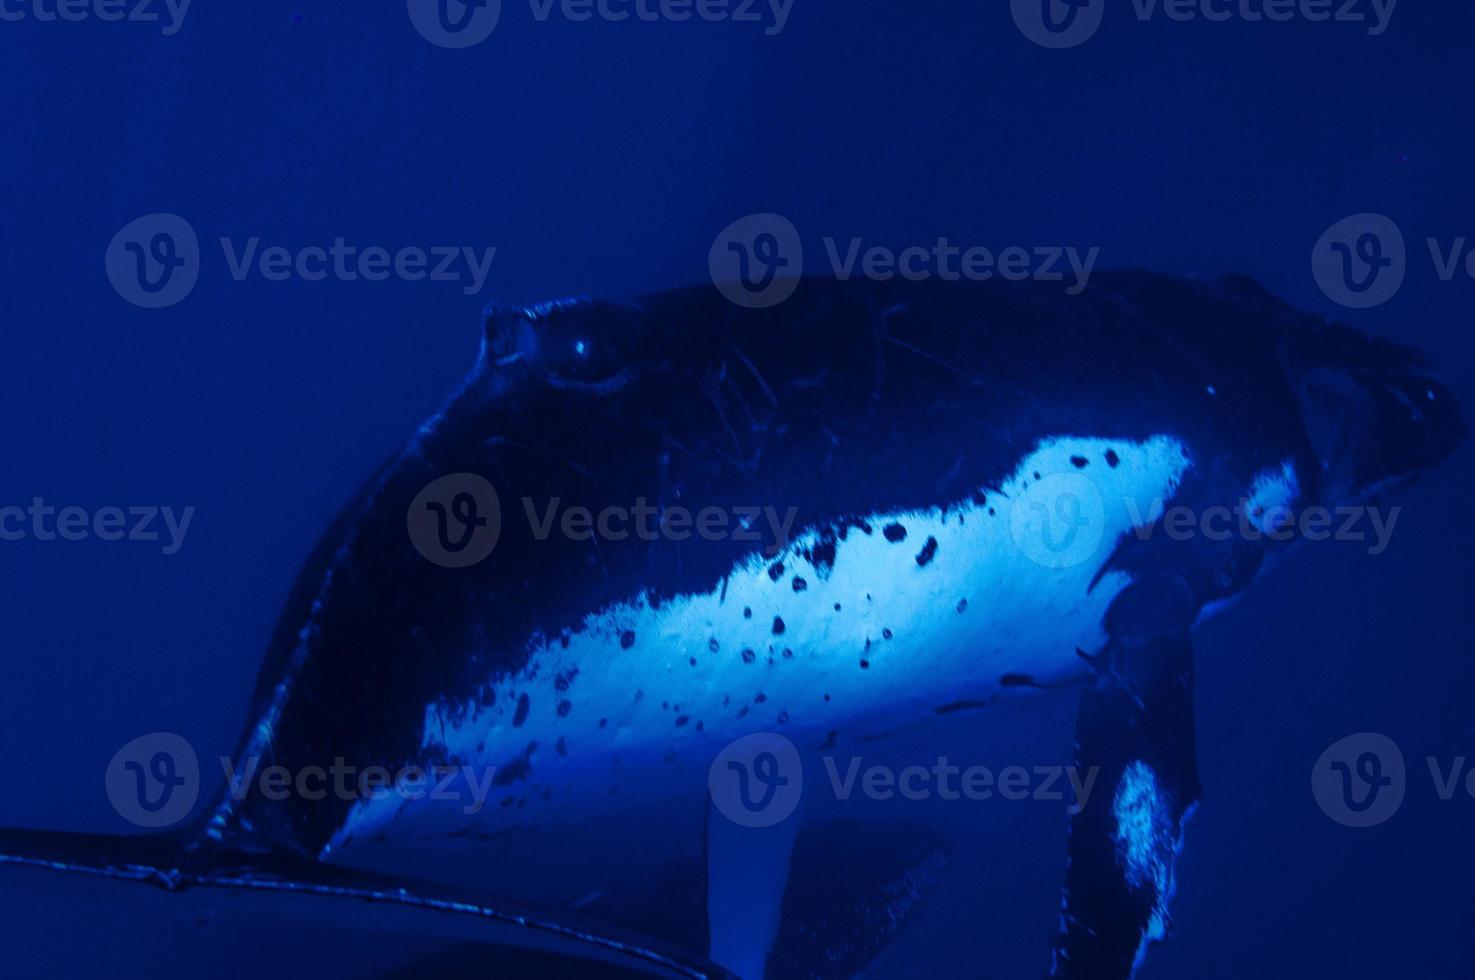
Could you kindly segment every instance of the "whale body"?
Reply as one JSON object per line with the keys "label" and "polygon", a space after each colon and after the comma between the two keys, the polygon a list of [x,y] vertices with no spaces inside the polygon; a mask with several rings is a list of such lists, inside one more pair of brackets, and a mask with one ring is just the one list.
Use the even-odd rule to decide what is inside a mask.
{"label": "whale body", "polygon": [[[1127,977],[1165,928],[1184,822],[1198,798],[1192,729],[1192,626],[1245,591],[1294,540],[1281,532],[1297,512],[1372,500],[1443,460],[1464,434],[1455,400],[1417,352],[1293,310],[1243,277],[1209,282],[1125,271],[1098,275],[1079,296],[1047,283],[890,283],[804,279],[788,302],[764,311],[733,307],[709,286],[618,303],[578,300],[487,312],[479,356],[465,383],[348,505],[303,572],[273,638],[237,757],[241,783],[261,764],[401,770],[465,767],[489,773],[485,805],[470,813],[464,799],[230,796],[215,811],[208,836],[231,848],[337,861],[367,840],[449,841],[594,818],[614,809],[704,791],[713,761],[734,739],[777,732],[805,753],[843,750],[898,731],[928,732],[950,717],[1044,689],[1081,686],[1077,763],[1101,771],[1096,803],[1075,816],[1055,972],[1058,976]],[[1154,530],[1168,507],[1241,514],[1240,533],[1184,538]]]}

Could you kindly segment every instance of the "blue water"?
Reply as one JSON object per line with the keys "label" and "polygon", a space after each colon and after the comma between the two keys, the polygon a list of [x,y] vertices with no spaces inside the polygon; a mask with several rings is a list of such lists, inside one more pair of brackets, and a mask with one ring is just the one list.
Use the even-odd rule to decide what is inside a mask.
{"label": "blue water", "polygon": [[[1249,273],[1295,306],[1333,315],[1429,352],[1467,406],[1475,401],[1475,281],[1462,267],[1446,282],[1425,241],[1475,243],[1470,106],[1475,9],[1465,4],[1400,4],[1381,36],[1349,23],[1144,22],[1113,5],[1098,35],[1076,49],[1049,52],[1023,37],[1005,4],[796,1],[782,32],[767,37],[762,24],[540,20],[509,0],[493,35],[477,47],[447,51],[416,33],[402,4],[258,3],[191,6],[178,32],[137,22],[0,21],[5,86],[0,202],[0,412],[6,436],[0,504],[195,508],[183,543],[0,541],[0,739],[7,761],[0,825],[128,832],[103,789],[103,773],[117,748],[144,732],[178,732],[210,760],[234,747],[261,654],[296,570],[341,503],[441,400],[472,363],[482,306],[584,294],[616,298],[705,281],[713,236],[746,213],[777,212],[794,222],[815,257],[825,235],[876,244],[1099,245],[1102,265],[1194,274]],[[1473,798],[1462,787],[1442,801],[1424,761],[1475,758],[1474,673],[1467,614],[1475,551],[1468,450],[1399,499],[1403,515],[1386,554],[1347,544],[1304,550],[1198,637],[1200,762],[1206,791],[1180,866],[1175,941],[1154,951],[1143,977],[1475,976]],[[877,969],[876,976],[1036,976],[1045,968],[1063,861],[1064,821],[1055,809],[888,809],[944,827],[960,849],[951,876]],[[470,296],[463,282],[233,280],[219,238],[299,249],[311,245],[496,247],[485,288]],[[1365,730],[1392,736],[1409,762],[1408,798],[1394,819],[1367,831],[1334,824],[1311,795],[1311,766],[1340,737]],[[1408,276],[1398,295],[1372,310],[1344,311],[1317,287],[1310,252],[1328,225],[1362,211],[1389,215],[1408,238]],[[111,287],[103,258],[119,228],[155,211],[184,216],[203,245],[199,283],[181,303],[156,311],[130,304]],[[88,921],[59,907],[42,932],[7,937],[7,976],[50,976],[49,958],[87,945]],[[1020,758],[1068,749],[1071,704],[1048,700],[998,737]],[[126,976],[170,975],[169,967],[132,958],[101,967]],[[208,764],[204,799],[220,785],[219,766]]]}

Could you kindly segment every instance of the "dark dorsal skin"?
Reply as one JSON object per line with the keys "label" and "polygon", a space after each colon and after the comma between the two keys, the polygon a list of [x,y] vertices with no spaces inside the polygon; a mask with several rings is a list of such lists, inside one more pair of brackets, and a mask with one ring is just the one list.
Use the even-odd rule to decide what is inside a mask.
{"label": "dark dorsal skin", "polygon": [[[1307,500],[1323,500],[1317,448],[1302,415],[1306,372],[1319,369],[1377,374],[1381,389],[1438,392],[1440,416],[1417,419],[1425,443],[1413,448],[1404,431],[1378,433],[1403,449],[1357,460],[1348,479],[1360,487],[1431,464],[1446,454],[1458,425],[1452,397],[1424,377],[1416,354],[1294,312],[1245,279],[1209,284],[1136,272],[1102,274],[1078,297],[1055,285],[805,281],[791,300],[769,311],[738,310],[709,287],[658,294],[630,306],[583,301],[490,315],[478,364],[459,392],[369,484],[304,574],[269,651],[243,746],[293,770],[343,759],[356,766],[422,764],[426,704],[487,697],[488,684],[525,666],[530,640],[575,630],[590,611],[644,594],[654,601],[710,589],[760,545],[742,541],[536,541],[523,520],[505,520],[494,558],[464,570],[438,567],[417,553],[406,533],[406,508],[427,483],[450,473],[478,472],[497,486],[504,513],[520,512],[519,497],[599,509],[647,500],[654,505],[798,508],[793,537],[803,529],[845,529],[850,518],[900,509],[938,507],[992,493],[1040,439],[1067,433],[1137,441],[1168,433],[1189,449],[1195,464],[1176,500],[1194,508],[1237,504],[1254,474],[1293,459]],[[318,855],[344,819],[349,804],[330,795],[322,801],[248,799],[220,810],[211,832],[235,846]],[[1245,589],[1274,541],[1175,544],[1175,562],[1199,607]],[[1112,562],[1124,570],[1161,562],[1161,540],[1124,542]]]}

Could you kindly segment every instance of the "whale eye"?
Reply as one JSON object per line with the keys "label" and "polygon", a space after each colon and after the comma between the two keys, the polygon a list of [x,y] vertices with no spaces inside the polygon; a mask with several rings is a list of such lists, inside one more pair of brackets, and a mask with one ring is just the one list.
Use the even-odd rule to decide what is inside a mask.
{"label": "whale eye", "polygon": [[613,373],[621,368],[615,347],[601,339],[597,341],[586,334],[575,334],[562,340],[563,354],[556,368],[559,373],[581,380],[596,380]]}
{"label": "whale eye", "polygon": [[547,376],[554,386],[566,390],[582,390],[605,389],[612,385],[619,387],[626,368],[619,350],[605,338],[592,339],[586,332],[564,334],[549,351],[556,354],[544,363]]}
{"label": "whale eye", "polygon": [[1435,402],[1437,399],[1436,393],[1431,389],[1426,392],[1427,398],[1430,402]]}

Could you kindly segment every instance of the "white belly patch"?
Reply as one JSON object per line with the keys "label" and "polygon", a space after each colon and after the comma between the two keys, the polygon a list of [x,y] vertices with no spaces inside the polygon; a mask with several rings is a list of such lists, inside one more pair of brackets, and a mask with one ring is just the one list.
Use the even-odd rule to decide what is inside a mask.
{"label": "white belly patch", "polygon": [[1076,650],[1095,653],[1104,645],[1103,614],[1129,577],[1113,570],[1091,585],[1123,534],[1159,516],[1150,504],[1170,500],[1191,463],[1177,439],[1159,435],[1142,442],[1076,437],[1046,439],[1003,485],[944,508],[867,516],[844,530],[809,529],[772,557],[754,554],[709,593],[678,596],[653,607],[642,596],[591,613],[578,633],[536,644],[522,673],[496,680],[484,702],[427,704],[424,737],[427,758],[445,758],[460,766],[498,767],[496,783],[478,814],[468,815],[463,801],[406,803],[398,797],[357,803],[333,843],[383,831],[434,834],[561,819],[585,819],[626,797],[647,801],[702,788],[711,759],[731,740],[758,731],[782,732],[807,752],[915,724],[964,707],[986,704],[1010,691],[1072,683],[1085,667]]}

